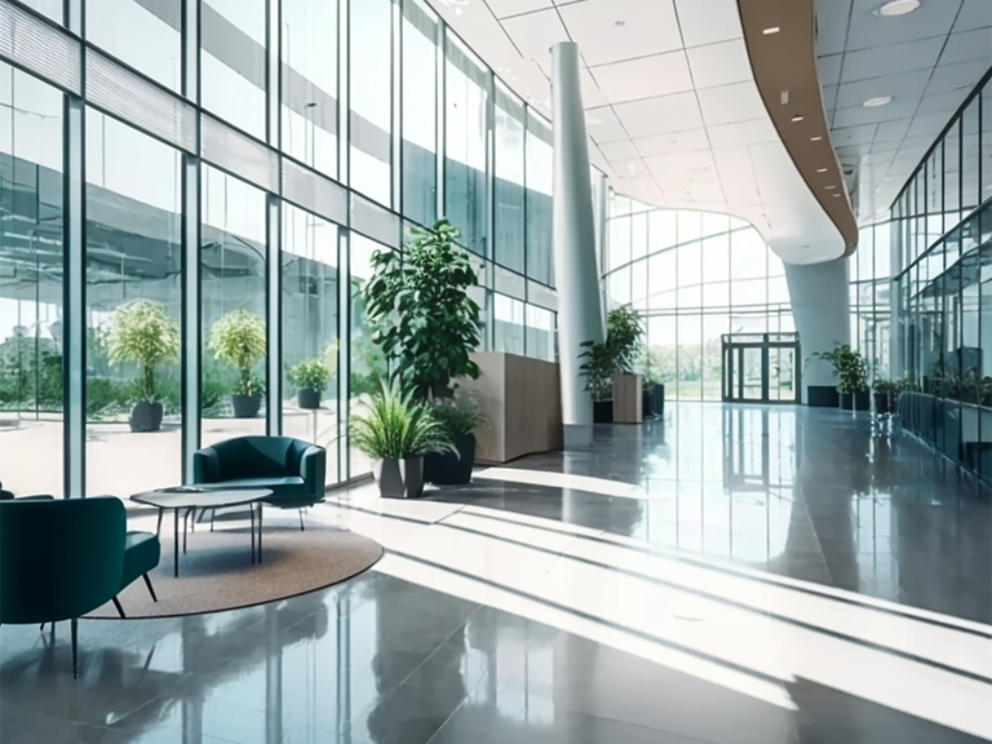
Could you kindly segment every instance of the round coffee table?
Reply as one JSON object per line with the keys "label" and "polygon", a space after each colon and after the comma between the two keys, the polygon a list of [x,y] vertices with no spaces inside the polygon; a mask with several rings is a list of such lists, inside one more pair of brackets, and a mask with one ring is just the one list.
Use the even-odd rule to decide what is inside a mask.
{"label": "round coffee table", "polygon": [[[132,501],[159,508],[157,533],[161,530],[162,519],[166,510],[172,509],[174,513],[174,576],[179,577],[179,528],[180,510],[185,512],[186,519],[192,511],[195,520],[197,510],[215,509],[238,506],[248,506],[251,516],[251,530],[252,565],[256,563],[255,514],[257,507],[258,517],[257,563],[262,563],[262,500],[271,496],[273,491],[266,489],[239,490],[207,489],[185,486],[157,490],[136,494],[130,497]],[[184,525],[183,538],[183,552],[186,553],[186,530]]]}

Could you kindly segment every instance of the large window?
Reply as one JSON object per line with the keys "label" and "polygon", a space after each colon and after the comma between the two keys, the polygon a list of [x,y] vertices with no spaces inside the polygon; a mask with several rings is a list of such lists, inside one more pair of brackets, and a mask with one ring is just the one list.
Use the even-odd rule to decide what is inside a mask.
{"label": "large window", "polygon": [[526,252],[527,276],[539,282],[553,286],[554,280],[552,237],[553,154],[550,124],[528,109],[526,144],[526,227],[527,231]]}
{"label": "large window", "polygon": [[203,343],[201,380],[202,444],[207,445],[236,436],[266,433],[265,404],[267,343],[266,280],[266,198],[263,192],[236,178],[204,164],[202,168],[201,284],[201,310]]}
{"label": "large window", "polygon": [[524,148],[524,108],[521,102],[499,83],[496,87],[495,114],[495,231],[494,261],[521,274],[525,271],[525,252],[524,235],[525,231]]}
{"label": "large window", "polygon": [[[290,205],[284,205],[282,212],[282,243],[281,264],[282,294],[281,311],[283,379],[282,417],[284,434],[320,445],[326,449],[328,457],[326,477],[328,485],[337,482],[338,396],[339,345],[338,322],[338,230],[336,225]],[[312,367],[325,372],[327,381],[323,388],[306,387],[307,375],[313,375]],[[316,399],[307,390],[318,393],[320,398]]]}
{"label": "large window", "polygon": [[436,45],[437,21],[433,14],[416,0],[403,0],[403,54],[401,67],[403,112],[402,120],[403,150],[403,213],[407,218],[425,225],[431,225],[435,220],[437,208],[437,166],[436,162],[437,134],[437,49]]}
{"label": "large window", "polygon": [[181,29],[182,0],[158,0],[153,4],[136,0],[86,0],[86,22],[88,40],[169,88],[181,91]]}
{"label": "large window", "polygon": [[648,368],[665,385],[666,398],[685,400],[722,400],[721,335],[728,333],[794,332],[794,327],[783,265],[754,228],[740,220],[723,215],[687,210],[660,210],[618,194],[611,198],[605,283],[610,305],[631,304],[646,317]]}
{"label": "large window", "polygon": [[390,0],[363,0],[350,3],[350,84],[349,88],[351,112],[350,184],[357,190],[386,206],[391,205],[391,187],[392,45],[392,4]]}
{"label": "large window", "polygon": [[487,196],[486,177],[487,107],[490,75],[460,41],[449,31],[446,46],[446,140],[445,187],[447,218],[461,231],[463,244],[470,250],[482,256],[487,256]]}
{"label": "large window", "polygon": [[338,6],[336,0],[282,0],[281,82],[282,150],[296,159],[332,177],[336,177],[338,153],[337,128],[338,51],[336,42]]}
{"label": "large window", "polygon": [[204,106],[214,114],[264,141],[267,133],[266,118],[266,0],[204,0],[201,4],[200,22],[201,26],[201,99]]}
{"label": "large window", "polygon": [[64,266],[63,245],[63,96],[58,90],[0,62],[0,449],[4,454],[0,476],[7,490],[59,494],[63,493],[63,315],[62,311]]}
{"label": "large window", "polygon": [[131,494],[181,482],[180,333],[182,298],[182,226],[181,157],[176,150],[92,109],[86,115],[87,234],[86,257],[87,344],[86,412],[87,416],[87,493]]}

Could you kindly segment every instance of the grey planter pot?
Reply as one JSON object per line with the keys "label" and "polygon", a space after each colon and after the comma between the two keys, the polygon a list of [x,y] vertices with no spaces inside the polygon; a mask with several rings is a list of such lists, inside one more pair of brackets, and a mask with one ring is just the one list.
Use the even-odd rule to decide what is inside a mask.
{"label": "grey planter pot", "polygon": [[470,483],[474,466],[476,441],[474,434],[470,433],[457,439],[454,444],[459,454],[448,452],[427,454],[424,459],[424,477],[426,481],[438,485],[457,485]]}
{"label": "grey planter pot", "polygon": [[302,409],[316,409],[320,408],[321,400],[321,391],[310,389],[300,389],[297,394],[298,406]]}
{"label": "grey planter pot", "polygon": [[373,475],[379,487],[381,497],[388,498],[417,498],[422,494],[424,486],[424,457],[415,457],[402,460],[387,459],[375,461],[373,465]]}
{"label": "grey planter pot", "polygon": [[260,409],[262,397],[261,395],[255,395],[251,396],[247,395],[233,394],[231,400],[234,418],[255,418],[258,414]]}
{"label": "grey planter pot", "polygon": [[134,405],[131,412],[129,420],[130,428],[132,432],[154,432],[160,429],[163,417],[163,407],[161,403],[139,402]]}

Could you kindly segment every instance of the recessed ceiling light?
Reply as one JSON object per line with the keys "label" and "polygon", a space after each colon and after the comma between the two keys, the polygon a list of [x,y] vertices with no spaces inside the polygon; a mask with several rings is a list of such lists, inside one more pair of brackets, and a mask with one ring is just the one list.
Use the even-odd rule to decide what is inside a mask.
{"label": "recessed ceiling light", "polygon": [[891,96],[882,96],[871,98],[863,102],[863,107],[880,107],[889,104],[893,100]]}
{"label": "recessed ceiling light", "polygon": [[822,136],[813,136],[815,137],[811,137],[811,141],[815,142],[818,141],[822,140]]}
{"label": "recessed ceiling light", "polygon": [[801,115],[796,115],[791,118],[792,123],[793,122],[800,122],[804,120],[804,117]]}
{"label": "recessed ceiling light", "polygon": [[835,193],[834,195],[833,193],[833,197],[838,198],[842,195],[839,193]]}
{"label": "recessed ceiling light", "polygon": [[921,4],[920,0],[891,0],[880,7],[875,11],[876,15],[887,17],[892,17],[905,15],[918,9]]}
{"label": "recessed ceiling light", "polygon": [[764,35],[770,35],[775,34],[780,32],[780,27],[776,26],[772,27],[766,28],[762,31]]}
{"label": "recessed ceiling light", "polygon": [[617,20],[614,25],[618,27],[620,27],[624,26],[626,22],[623,20]]}
{"label": "recessed ceiling light", "polygon": [[836,188],[836,186],[834,185],[828,185],[824,188],[827,190],[832,190]]}
{"label": "recessed ceiling light", "polygon": [[827,172],[828,169],[826,168],[825,168],[816,169],[818,173],[823,173]]}

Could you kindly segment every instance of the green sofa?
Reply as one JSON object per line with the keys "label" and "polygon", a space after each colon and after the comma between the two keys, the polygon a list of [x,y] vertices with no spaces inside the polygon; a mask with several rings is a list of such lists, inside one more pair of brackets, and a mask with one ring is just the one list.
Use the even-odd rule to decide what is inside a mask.
{"label": "green sofa", "polygon": [[300,510],[300,522],[303,529],[302,510],[323,500],[325,487],[326,452],[323,448],[304,441],[288,437],[245,436],[224,441],[202,449],[193,454],[193,484],[204,487],[239,489],[270,489],[273,495],[263,501],[278,508]]}
{"label": "green sofa", "polygon": [[119,498],[107,496],[78,499],[55,499],[49,496],[0,500],[0,624],[44,623],[71,620],[73,672],[77,676],[77,619],[112,600],[121,616],[126,616],[116,595],[141,575],[144,579],[153,599],[157,601],[147,574],[158,565],[160,554],[159,539],[151,533],[127,531],[125,508]]}

